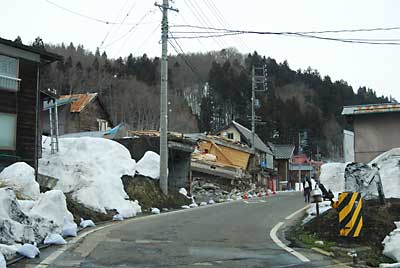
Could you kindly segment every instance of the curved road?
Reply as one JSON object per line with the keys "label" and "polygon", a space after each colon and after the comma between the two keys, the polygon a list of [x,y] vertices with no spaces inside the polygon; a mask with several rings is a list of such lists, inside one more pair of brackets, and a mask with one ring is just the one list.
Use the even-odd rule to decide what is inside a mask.
{"label": "curved road", "polygon": [[119,268],[136,267],[200,267],[204,266],[221,267],[346,267],[335,264],[329,259],[308,251],[301,251],[312,261],[304,263],[299,259],[275,244],[270,237],[270,231],[278,223],[282,221],[289,215],[305,206],[300,193],[279,193],[278,195],[262,200],[240,201],[146,217],[127,220],[118,224],[113,224],[90,234],[76,242],[72,241],[67,246],[50,248],[43,251],[41,257],[33,260],[25,260],[10,267],[42,268],[47,267],[61,268],[68,267],[115,267]]}

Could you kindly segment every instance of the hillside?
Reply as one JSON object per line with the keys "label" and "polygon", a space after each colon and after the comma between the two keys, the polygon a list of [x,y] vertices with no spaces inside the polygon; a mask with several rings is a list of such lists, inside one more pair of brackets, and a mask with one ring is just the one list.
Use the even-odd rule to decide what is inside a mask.
{"label": "hillside", "polygon": [[[340,114],[343,105],[389,102],[388,98],[376,95],[375,91],[369,88],[361,87],[355,90],[343,80],[333,81],[329,76],[321,77],[318,71],[309,67],[303,70],[292,71],[287,61],[280,63],[273,59],[256,54],[242,55],[232,47],[218,52],[196,53],[169,57],[169,97],[170,105],[169,126],[172,131],[189,132],[205,131],[211,132],[223,126],[232,120],[236,120],[249,127],[251,87],[251,66],[267,66],[268,74],[268,91],[256,94],[261,103],[256,112],[264,124],[257,126],[257,132],[264,141],[298,144],[298,131],[307,131],[308,143],[303,150],[309,155],[315,155],[318,150],[324,158],[340,159],[342,152],[342,131],[345,124]],[[81,45],[75,46],[71,43],[67,45],[46,45],[46,49],[64,56],[64,61],[49,65],[42,78],[42,86],[57,89],[64,94],[84,92],[98,92],[110,113],[114,123],[125,121],[134,129],[157,129],[159,122],[159,58],[150,58],[145,55],[136,58],[130,54],[125,58],[109,59],[106,53],[98,50],[94,53],[87,50]]]}

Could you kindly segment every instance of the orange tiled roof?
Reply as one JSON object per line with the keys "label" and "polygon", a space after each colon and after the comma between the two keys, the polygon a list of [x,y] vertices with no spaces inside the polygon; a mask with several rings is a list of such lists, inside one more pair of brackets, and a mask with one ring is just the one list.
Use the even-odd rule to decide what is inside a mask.
{"label": "orange tiled roof", "polygon": [[85,107],[97,97],[98,93],[87,93],[85,94],[81,94],[63,95],[58,98],[61,99],[69,99],[71,98],[76,99],[76,100],[72,102],[70,110],[71,113],[78,113],[82,111]]}

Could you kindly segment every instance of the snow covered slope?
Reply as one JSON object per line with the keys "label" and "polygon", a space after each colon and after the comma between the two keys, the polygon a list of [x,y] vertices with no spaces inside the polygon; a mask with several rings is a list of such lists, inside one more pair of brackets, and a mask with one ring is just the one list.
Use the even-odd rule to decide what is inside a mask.
{"label": "snow covered slope", "polygon": [[59,143],[60,151],[55,154],[50,154],[50,147],[49,140],[44,137],[44,150],[42,159],[39,160],[39,173],[59,179],[56,188],[64,192],[72,192],[72,196],[79,202],[91,209],[105,213],[107,209],[116,209],[124,217],[131,217],[141,210],[140,206],[135,202],[128,200],[128,196],[124,190],[121,178],[124,175],[134,176],[136,162],[132,159],[128,150],[122,145],[114,141],[101,138],[84,137],[80,138],[60,138]]}

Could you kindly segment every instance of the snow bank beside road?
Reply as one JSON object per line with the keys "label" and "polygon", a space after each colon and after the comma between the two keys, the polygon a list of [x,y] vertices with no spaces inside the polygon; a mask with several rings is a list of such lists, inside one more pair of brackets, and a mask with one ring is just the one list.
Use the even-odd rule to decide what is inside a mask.
{"label": "snow bank beside road", "polygon": [[17,162],[5,168],[0,174],[0,182],[9,187],[15,190],[22,198],[27,199],[35,200],[39,198],[40,191],[39,186],[35,179],[35,170],[30,166],[24,162]]}
{"label": "snow bank beside road", "polygon": [[371,165],[376,163],[380,169],[380,174],[385,195],[386,198],[400,198],[400,148],[395,148],[380,155],[369,163]]}
{"label": "snow bank beside road", "polygon": [[108,210],[115,209],[124,217],[131,217],[136,215],[136,213],[141,211],[141,207],[135,202],[125,199],[129,198],[124,190],[121,178],[124,175],[135,176],[135,160],[132,159],[128,150],[122,145],[116,142],[101,138],[83,137],[81,138],[60,138],[59,143],[60,151],[55,154],[50,154],[50,145],[48,139],[44,139],[44,146],[43,158],[39,160],[39,172],[45,175],[57,178],[58,182],[55,188],[65,192],[71,192],[74,199],[91,209],[104,213]]}
{"label": "snow bank beside road", "polygon": [[400,220],[399,222],[395,222],[395,224],[397,228],[393,231],[387,236],[385,238],[382,243],[384,247],[383,253],[384,255],[397,261],[398,262],[400,262]]}
{"label": "snow bank beside road", "polygon": [[344,163],[326,163],[321,166],[321,173],[319,179],[320,181],[325,187],[328,191],[330,189],[335,195],[337,198],[337,193],[343,192],[344,191],[345,181],[344,177],[346,165],[348,164]]}

